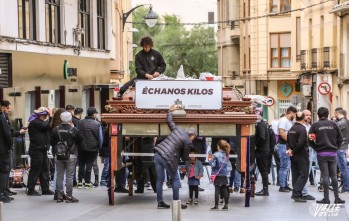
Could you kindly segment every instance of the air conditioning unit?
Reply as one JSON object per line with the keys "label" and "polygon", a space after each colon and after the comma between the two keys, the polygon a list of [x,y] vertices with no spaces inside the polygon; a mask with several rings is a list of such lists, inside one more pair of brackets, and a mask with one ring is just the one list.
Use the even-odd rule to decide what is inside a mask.
{"label": "air conditioning unit", "polygon": [[311,85],[303,85],[302,88],[302,94],[305,96],[309,96],[307,97],[312,96],[312,95],[311,91],[312,93],[311,87],[312,89]]}

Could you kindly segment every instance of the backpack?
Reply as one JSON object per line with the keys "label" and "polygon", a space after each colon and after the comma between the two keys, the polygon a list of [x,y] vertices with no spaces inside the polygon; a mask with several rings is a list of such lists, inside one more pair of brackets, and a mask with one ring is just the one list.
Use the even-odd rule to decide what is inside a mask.
{"label": "backpack", "polygon": [[[59,140],[55,146],[56,152],[56,156],[57,160],[69,160],[70,156],[69,147],[66,140],[63,140],[61,137],[59,130],[58,129],[58,134]],[[73,128],[70,128],[69,133],[71,133],[71,129]]]}

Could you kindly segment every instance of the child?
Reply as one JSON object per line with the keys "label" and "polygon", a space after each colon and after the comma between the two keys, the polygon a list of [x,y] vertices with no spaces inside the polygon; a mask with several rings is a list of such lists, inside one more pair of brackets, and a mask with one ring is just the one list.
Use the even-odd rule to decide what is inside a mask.
{"label": "child", "polygon": [[[200,184],[200,180],[203,175],[204,170],[203,167],[202,162],[195,157],[190,157],[188,161],[186,161],[185,166],[185,168],[187,172],[189,189],[189,200],[185,203],[190,204],[195,203],[197,206],[198,202],[198,187]],[[190,151],[190,154],[196,154],[196,150],[192,148]],[[193,192],[195,192],[195,196],[193,200],[193,197]]]}
{"label": "child", "polygon": [[223,210],[227,211],[228,209],[228,200],[229,200],[227,184],[228,184],[227,177],[227,166],[229,159],[230,146],[228,142],[224,140],[219,140],[217,146],[218,151],[213,154],[212,159],[209,160],[209,164],[211,165],[212,169],[211,173],[212,175],[216,175],[216,177],[214,181],[215,191],[215,205],[209,210],[218,210],[219,196],[220,193],[222,193],[224,197],[224,205],[222,209]]}

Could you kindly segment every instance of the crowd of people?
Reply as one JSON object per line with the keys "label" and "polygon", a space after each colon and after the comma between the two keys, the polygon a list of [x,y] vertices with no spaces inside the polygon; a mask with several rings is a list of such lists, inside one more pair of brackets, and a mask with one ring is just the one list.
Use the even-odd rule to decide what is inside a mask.
{"label": "crowd of people", "polygon": [[[320,170],[321,186],[318,190],[323,190],[325,198],[315,201],[320,204],[330,204],[329,185],[332,186],[334,193],[334,204],[344,204],[346,202],[339,197],[339,193],[345,193],[349,192],[349,173],[347,162],[349,131],[349,121],[346,117],[346,112],[343,108],[339,107],[335,109],[335,116],[329,120],[329,111],[326,107],[321,107],[317,110],[318,120],[311,125],[312,118],[310,110],[299,111],[294,107],[290,106],[281,118],[272,122],[270,126],[260,117],[259,121],[256,126],[256,157],[258,168],[262,177],[263,189],[255,194],[258,196],[269,196],[268,185],[269,183],[268,178],[272,157],[274,157],[278,172],[277,185],[280,186],[279,191],[285,193],[292,192],[291,198],[296,202],[307,202],[307,200],[315,200],[315,198],[309,194],[306,184],[308,180],[314,185],[315,180],[314,175],[311,171],[311,166],[318,165]],[[338,190],[337,169],[339,170],[343,184],[342,189]],[[288,178],[291,174],[291,182],[288,182]],[[276,137],[270,134],[271,129]],[[274,149],[274,140],[277,140],[276,144]],[[260,112],[261,117],[264,114]]]}

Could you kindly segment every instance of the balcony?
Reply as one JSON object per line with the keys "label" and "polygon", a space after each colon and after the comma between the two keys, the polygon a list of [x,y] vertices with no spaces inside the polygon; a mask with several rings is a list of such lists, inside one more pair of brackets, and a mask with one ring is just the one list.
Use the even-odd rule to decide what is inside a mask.
{"label": "balcony", "polygon": [[333,69],[337,69],[337,63],[335,59],[335,54],[336,48],[334,47],[325,47],[323,48],[313,48],[310,50],[301,50],[300,53],[300,69],[303,70],[314,70]]}
{"label": "balcony", "polygon": [[334,5],[332,9],[329,13],[337,13],[348,12],[349,10],[349,1],[342,1],[341,3],[337,4]]}

